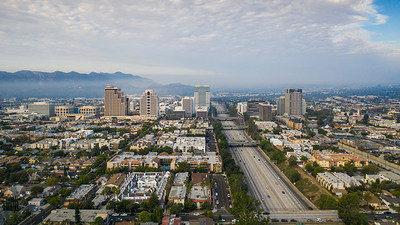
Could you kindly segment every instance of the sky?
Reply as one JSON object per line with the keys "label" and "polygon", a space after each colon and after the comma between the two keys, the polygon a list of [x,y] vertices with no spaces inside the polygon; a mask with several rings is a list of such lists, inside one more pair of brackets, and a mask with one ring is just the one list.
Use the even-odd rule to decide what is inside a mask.
{"label": "sky", "polygon": [[21,70],[79,72],[123,72],[142,76],[160,83],[210,84],[216,87],[258,87],[320,85],[355,85],[400,84],[400,0],[225,0],[89,0],[85,1],[37,0],[1,0],[0,5],[0,70],[13,72]]}

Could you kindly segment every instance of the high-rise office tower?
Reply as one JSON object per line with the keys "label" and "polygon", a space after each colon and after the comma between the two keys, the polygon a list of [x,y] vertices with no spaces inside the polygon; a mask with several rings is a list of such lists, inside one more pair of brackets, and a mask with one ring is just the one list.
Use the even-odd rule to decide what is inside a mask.
{"label": "high-rise office tower", "polygon": [[119,88],[111,86],[107,86],[105,89],[104,102],[104,116],[124,116],[128,115],[128,98],[124,96],[124,93]]}
{"label": "high-rise office tower", "polygon": [[153,90],[146,90],[142,95],[140,99],[140,116],[151,117],[157,117],[159,114],[159,102],[158,97],[154,92]]}
{"label": "high-rise office tower", "polygon": [[265,101],[261,99],[251,99],[247,101],[247,112],[249,116],[258,116],[259,114],[259,104],[261,103],[265,103]]}
{"label": "high-rise office tower", "polygon": [[181,104],[182,104],[182,108],[185,112],[185,117],[192,117],[192,116],[194,113],[194,104],[193,104],[194,102],[192,97],[189,97],[187,96],[183,98]]}
{"label": "high-rise office tower", "polygon": [[272,119],[272,106],[269,104],[264,103],[260,103],[259,106],[259,119],[265,121],[271,121]]}
{"label": "high-rise office tower", "polygon": [[267,121],[271,121],[272,119],[272,105],[264,103],[260,103],[259,106],[259,111],[258,118],[260,118],[260,120]]}
{"label": "high-rise office tower", "polygon": [[306,113],[306,100],[304,99],[302,99],[302,114],[305,115]]}
{"label": "high-rise office tower", "polygon": [[207,107],[208,110],[210,107],[210,86],[208,85],[195,85],[194,98],[195,107],[196,109],[200,107]]}
{"label": "high-rise office tower", "polygon": [[285,112],[285,98],[286,97],[282,96],[278,98],[277,101],[277,115],[283,115]]}
{"label": "high-rise office tower", "polygon": [[285,113],[287,113],[289,115],[302,115],[302,89],[285,89]]}

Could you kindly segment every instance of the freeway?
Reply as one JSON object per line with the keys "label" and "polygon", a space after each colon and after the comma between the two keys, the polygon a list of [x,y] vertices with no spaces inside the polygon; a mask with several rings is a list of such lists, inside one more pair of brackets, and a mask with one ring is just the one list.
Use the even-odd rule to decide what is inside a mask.
{"label": "freeway", "polygon": [[[260,201],[262,209],[270,212],[289,211],[303,211],[313,209],[302,200],[289,184],[282,178],[283,175],[275,169],[256,147],[245,147],[230,147],[231,152],[237,164],[240,166],[244,173],[249,187],[249,191],[254,197]],[[243,130],[229,129],[231,130],[223,130],[229,143],[242,143],[251,142]],[[229,116],[224,113],[224,109],[221,105],[217,105],[218,118],[223,118]],[[233,121],[227,120],[222,120],[220,124],[224,127],[232,127],[237,126]]]}
{"label": "freeway", "polygon": [[[272,164],[258,148],[244,145],[240,147],[231,146],[230,150],[235,161],[240,167],[244,173],[249,189],[249,193],[255,198],[260,201],[260,209],[267,212],[265,215],[269,215],[271,218],[280,219],[294,219],[300,222],[304,222],[319,219],[323,220],[328,219],[335,221],[340,221],[336,211],[329,211],[311,210],[316,207],[308,201],[304,200],[294,186],[288,182],[287,178]],[[222,129],[227,138],[228,143],[251,143],[253,142],[246,134],[244,130],[236,129]],[[217,110],[218,118],[228,117],[223,106],[218,104],[214,104]],[[222,127],[232,127],[237,126],[232,120],[220,120]]]}

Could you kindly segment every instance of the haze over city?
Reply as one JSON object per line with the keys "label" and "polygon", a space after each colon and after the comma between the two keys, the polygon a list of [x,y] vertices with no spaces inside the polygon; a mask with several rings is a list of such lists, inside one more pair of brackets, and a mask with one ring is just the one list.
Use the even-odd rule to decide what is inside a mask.
{"label": "haze over city", "polygon": [[315,1],[302,0],[290,1],[172,1],[100,1],[75,2],[33,1],[0,1],[0,70],[11,72],[22,70],[29,70],[49,72],[55,71],[100,72],[121,72],[143,76],[164,84],[178,82],[185,84],[207,83],[217,87],[295,85],[340,85],[399,84],[400,67],[399,16],[400,3],[396,0],[337,0]]}

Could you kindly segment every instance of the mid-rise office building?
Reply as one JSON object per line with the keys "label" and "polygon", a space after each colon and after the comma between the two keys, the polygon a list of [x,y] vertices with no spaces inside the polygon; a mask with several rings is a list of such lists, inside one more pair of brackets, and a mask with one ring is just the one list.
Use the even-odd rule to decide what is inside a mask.
{"label": "mid-rise office building", "polygon": [[272,121],[272,106],[269,104],[264,103],[260,103],[259,106],[259,119],[263,120],[264,121]]}
{"label": "mid-rise office building", "polygon": [[208,85],[195,85],[194,97],[194,101],[195,107],[196,109],[200,107],[206,107],[208,110],[210,107],[210,86]]}
{"label": "mid-rise office building", "polygon": [[30,104],[28,106],[28,112],[30,113],[34,113],[45,116],[51,116],[49,117],[55,116],[55,108],[54,104],[51,104],[43,102],[34,102],[36,103]]}
{"label": "mid-rise office building", "polygon": [[74,112],[73,107],[69,106],[56,106],[55,109],[55,115],[58,116],[67,116],[68,114],[72,114]]}
{"label": "mid-rise office building", "polygon": [[146,90],[142,95],[140,99],[140,116],[147,117],[157,117],[159,114],[159,101],[158,97],[154,91],[152,90]]}
{"label": "mid-rise office building", "polygon": [[277,101],[277,115],[283,115],[285,112],[285,98],[286,97],[282,96],[278,98]]}
{"label": "mid-rise office building", "polygon": [[79,113],[85,115],[90,115],[99,116],[100,114],[100,108],[96,106],[83,106],[79,108]]}
{"label": "mid-rise office building", "polygon": [[302,89],[285,89],[285,113],[287,113],[289,115],[302,115]]}
{"label": "mid-rise office building", "polygon": [[192,97],[189,97],[187,96],[183,98],[181,104],[182,104],[182,108],[185,112],[185,117],[192,117],[192,116],[194,113],[194,102]]}
{"label": "mid-rise office building", "polygon": [[249,101],[248,99],[247,106],[247,112],[249,116],[259,116],[259,104],[261,103],[265,103],[265,101],[261,99],[250,99]]}
{"label": "mid-rise office building", "polygon": [[111,86],[107,86],[105,89],[104,106],[104,116],[124,116],[128,115],[128,98],[124,96],[124,93],[119,88]]}

